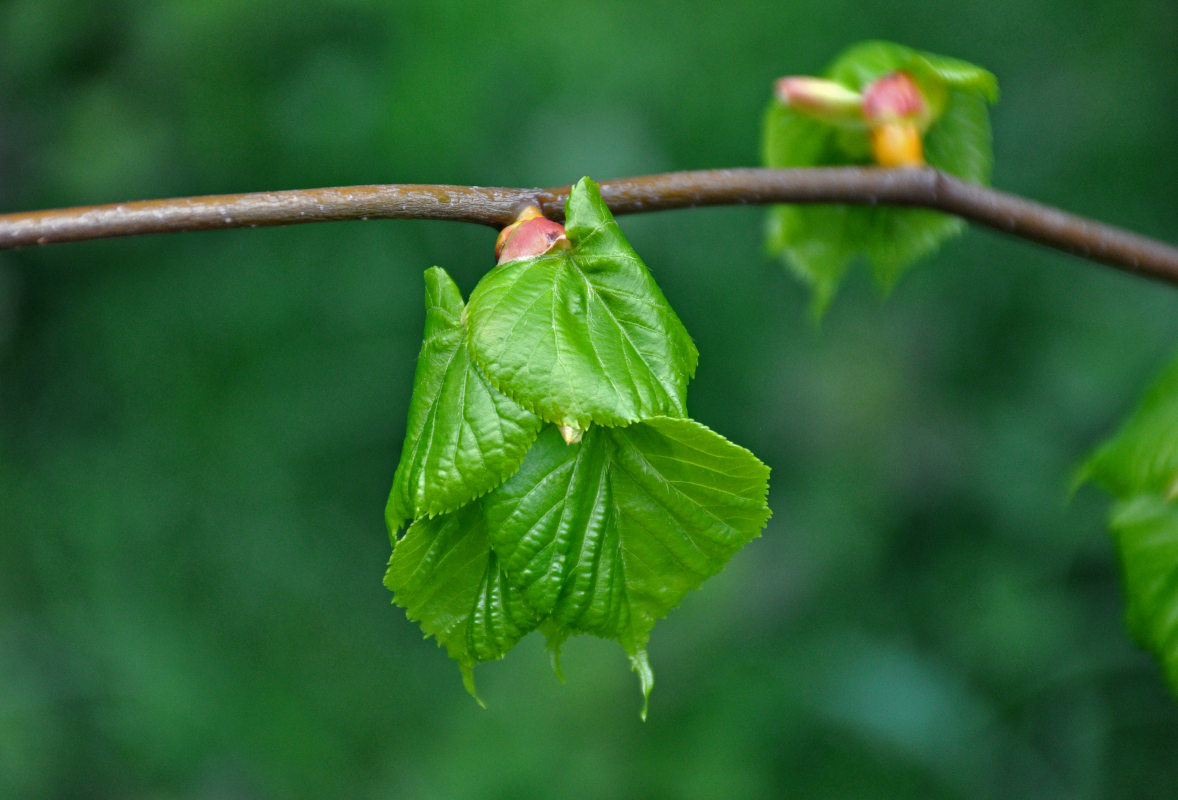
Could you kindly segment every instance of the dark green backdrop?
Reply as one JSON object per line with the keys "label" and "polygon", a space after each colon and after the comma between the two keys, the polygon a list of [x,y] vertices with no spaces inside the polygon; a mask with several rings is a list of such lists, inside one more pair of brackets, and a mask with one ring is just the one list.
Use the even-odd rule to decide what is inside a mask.
{"label": "dark green backdrop", "polygon": [[[806,293],[762,254],[762,211],[736,207],[623,218],[622,224],[698,342],[702,362],[689,397],[693,416],[758,453],[773,468],[773,519],[764,534],[655,630],[650,652],[657,679],[648,723],[639,722],[639,687],[617,645],[586,639],[568,644],[563,687],[551,676],[541,644],[529,638],[505,661],[478,670],[486,712],[463,692],[456,667],[391,605],[381,580],[389,548],[381,513],[397,459],[422,321],[422,270],[441,264],[468,290],[491,264],[492,231],[448,223],[386,221],[116,240],[0,253],[0,797],[181,798],[716,798],[1172,798],[1178,795],[1178,712],[1153,663],[1128,641],[1102,497],[1090,489],[1067,501],[1072,467],[1112,426],[1178,344],[1178,291],[975,229],[905,278],[885,302],[858,271],[819,328],[808,321]],[[1082,0],[577,3],[5,0],[0,3],[0,211],[166,196],[379,182],[547,185],[669,170],[756,164],[761,117],[774,77],[818,71],[846,44],[882,37],[983,64],[998,75],[1004,94],[994,113],[997,186],[1178,241],[1178,8],[1172,0]]]}

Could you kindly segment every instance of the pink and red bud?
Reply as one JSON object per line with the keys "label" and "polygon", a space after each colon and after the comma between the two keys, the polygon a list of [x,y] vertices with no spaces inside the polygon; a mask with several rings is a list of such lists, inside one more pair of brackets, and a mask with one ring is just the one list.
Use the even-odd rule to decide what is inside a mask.
{"label": "pink and red bud", "polygon": [[877,163],[886,167],[924,166],[922,136],[929,123],[929,106],[918,85],[907,72],[897,71],[881,77],[869,85],[864,91],[863,110],[870,132],[872,152]]}
{"label": "pink and red bud", "polygon": [[539,256],[558,248],[567,248],[571,246],[564,226],[544,217],[538,208],[530,205],[517,217],[516,221],[505,227],[498,236],[495,247],[497,265],[511,261]]}
{"label": "pink and red bud", "polygon": [[861,119],[862,95],[832,80],[806,76],[790,76],[778,79],[775,86],[777,98],[783,103],[809,115],[830,121],[856,121]]}
{"label": "pink and red bud", "polygon": [[[521,259],[537,257],[556,249],[571,249],[565,226],[544,217],[540,209],[534,206],[528,206],[519,214],[514,222],[502,229],[494,246],[498,265]],[[580,442],[587,428],[580,428],[573,425],[559,424],[558,429],[566,444],[571,445]]]}
{"label": "pink and red bud", "polygon": [[889,121],[915,121],[923,123],[927,119],[928,105],[917,83],[907,72],[897,71],[882,76],[864,88],[862,102],[864,117],[871,123],[881,123]]}
{"label": "pink and red bud", "polygon": [[855,127],[866,127],[870,137],[872,153],[877,164],[888,167],[924,165],[922,135],[931,122],[932,112],[922,90],[908,72],[896,71],[882,76],[868,85],[861,94],[831,80],[803,76],[792,76],[779,79],[776,83],[776,95],[780,101],[812,117],[834,124]]}

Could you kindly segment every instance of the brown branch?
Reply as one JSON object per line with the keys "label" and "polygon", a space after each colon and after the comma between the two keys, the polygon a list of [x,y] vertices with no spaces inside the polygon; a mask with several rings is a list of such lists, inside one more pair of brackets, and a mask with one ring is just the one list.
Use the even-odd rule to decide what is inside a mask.
{"label": "brown branch", "polygon": [[[1178,286],[1178,248],[996,190],[963,181],[932,169],[841,168],[741,169],[680,172],[601,182],[602,196],[616,215],[712,205],[788,203],[837,203],[863,205],[918,206],[956,215],[997,230]],[[537,203],[547,216],[560,220],[569,188],[531,189],[395,184],[166,199],[0,215],[0,249],[130,235],[382,218],[452,220],[502,227],[512,221],[523,205]]]}

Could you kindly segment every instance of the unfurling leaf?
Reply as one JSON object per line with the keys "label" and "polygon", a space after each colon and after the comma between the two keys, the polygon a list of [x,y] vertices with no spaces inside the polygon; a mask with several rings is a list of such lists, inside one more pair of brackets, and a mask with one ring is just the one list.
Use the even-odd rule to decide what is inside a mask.
{"label": "unfurling leaf", "polygon": [[655,418],[624,428],[591,428],[578,445],[566,445],[553,425],[542,432],[517,473],[480,500],[450,514],[416,522],[396,545],[386,581],[401,605],[458,660],[470,688],[469,669],[476,663],[498,658],[539,621],[554,649],[570,635],[587,634],[619,640],[643,681],[644,696],[652,683],[645,648],[652,626],[706,579],[720,571],[734,553],[759,534],[770,514],[766,501],[768,468],[747,451],[690,419]]}
{"label": "unfurling leaf", "polygon": [[496,387],[548,421],[580,429],[595,425],[625,425],[654,415],[685,415],[685,392],[699,356],[687,332],[640,259],[626,241],[593,182],[583,178],[568,199],[566,230],[572,249],[558,249],[536,258],[512,261],[493,268],[472,292],[467,310],[471,349],[477,362]]}
{"label": "unfurling leaf", "polygon": [[566,446],[553,429],[540,435],[520,470],[484,500],[492,544],[501,557],[503,569],[522,590],[529,604],[568,631],[619,639],[630,654],[644,647],[652,626],[706,578],[718,572],[735,552],[760,533],[770,514],[766,501],[768,468],[747,451],[693,420],[659,417],[622,428],[592,428],[577,446]]}
{"label": "unfurling leaf", "polygon": [[[824,79],[863,96],[864,102],[882,97],[892,106],[913,111],[910,129],[890,117],[876,125],[871,113],[852,114],[843,107],[834,121],[825,107],[817,113],[804,102],[799,104],[780,94],[770,105],[766,115],[763,150],[766,167],[795,167],[919,163],[918,154],[931,166],[972,182],[988,183],[992,157],[987,104],[997,100],[997,83],[992,74],[974,65],[884,42],[868,42],[846,50],[831,66]],[[932,252],[946,239],[965,228],[959,219],[928,210],[842,205],[780,205],[770,211],[767,246],[812,288],[814,312],[824,312],[851,263],[859,256],[869,261],[879,284],[889,288],[913,261]],[[896,104],[897,94],[888,84],[897,74],[911,80],[922,101]]]}
{"label": "unfurling leaf", "polygon": [[1143,495],[1118,504],[1114,510],[1111,523],[1121,563],[1127,601],[1127,620],[1130,631],[1142,646],[1151,651],[1160,661],[1172,690],[1178,694],[1178,505],[1155,495]]}
{"label": "unfurling leaf", "polygon": [[[770,514],[766,501],[768,468],[751,453],[686,417],[685,392],[696,366],[697,350],[649,273],[626,241],[592,181],[584,178],[569,195],[566,229],[529,211],[498,241],[500,264],[483,277],[464,308],[459,290],[439,267],[427,272],[427,323],[409,414],[408,432],[385,515],[395,542],[385,581],[396,602],[459,663],[466,688],[474,695],[473,667],[501,657],[528,631],[541,629],[556,657],[562,642],[572,635],[589,634],[620,641],[639,679],[646,704],[654,679],[645,650],[653,625],[762,530]],[[394,536],[406,519],[414,521],[399,540]]]}
{"label": "unfurling leaf", "polygon": [[1090,457],[1077,474],[1076,485],[1091,480],[1118,498],[1110,522],[1120,558],[1127,601],[1127,622],[1133,636],[1160,659],[1172,690],[1178,695],[1178,359],[1169,365],[1147,391],[1140,404],[1119,431]]}
{"label": "unfurling leaf", "polygon": [[494,488],[518,468],[543,421],[494,388],[474,364],[469,353],[460,291],[444,270],[436,267],[426,271],[426,320],[424,340],[418,361],[401,460],[395,475],[386,513],[390,534],[395,533],[406,521],[453,510]]}
{"label": "unfurling leaf", "polygon": [[466,689],[477,699],[473,679],[474,664],[500,658],[537,624],[539,618],[523,600],[520,592],[507,580],[489,543],[481,504],[477,501],[449,514],[418,520],[395,545],[385,580],[386,587],[394,592],[394,601],[406,609],[408,618],[419,622],[424,633],[435,638],[459,664]]}

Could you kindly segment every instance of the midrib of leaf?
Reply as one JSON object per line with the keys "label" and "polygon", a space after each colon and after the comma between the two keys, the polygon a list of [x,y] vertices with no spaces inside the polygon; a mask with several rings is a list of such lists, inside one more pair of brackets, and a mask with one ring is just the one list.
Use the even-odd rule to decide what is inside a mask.
{"label": "midrib of leaf", "polygon": [[[429,564],[436,564],[432,571],[439,571],[448,566],[451,558],[457,549],[456,545],[450,547],[443,552],[436,562],[428,558],[421,559],[420,565],[412,574],[416,579]],[[424,592],[422,605],[428,605],[446,585],[435,582],[430,589]],[[472,558],[457,563],[454,572],[462,573],[465,569],[476,563],[482,556],[476,552]],[[437,551],[438,543],[436,539],[434,543],[427,551],[430,556]],[[452,631],[458,623],[456,622],[446,626],[446,631]]]}
{"label": "midrib of leaf", "polygon": [[[440,393],[430,405],[426,421],[414,442],[413,451],[414,457],[409,463],[428,463],[436,438],[433,434],[437,427],[438,414],[441,406]],[[441,374],[440,386],[445,386],[450,370],[461,349],[465,346],[465,336],[464,332],[459,332],[459,341],[457,346],[451,353]],[[424,494],[426,482],[426,474],[424,470],[420,470],[416,476],[417,489]],[[420,450],[422,438],[428,436],[425,452],[419,462],[416,457]],[[465,381],[463,381],[463,396],[465,400]],[[413,492],[413,496],[417,496],[417,492]]]}
{"label": "midrib of leaf", "polygon": [[385,514],[393,535],[405,521],[452,511],[494,488],[518,468],[542,424],[541,419],[496,389],[471,356],[468,329],[464,326],[465,308],[457,288],[444,270],[436,267],[427,271],[427,337],[419,357],[404,446]]}
{"label": "midrib of leaf", "polygon": [[[587,300],[596,298],[599,305],[605,312],[618,331],[620,337],[630,349],[623,354],[627,359],[627,371],[633,375],[629,359],[631,350],[636,359],[654,379],[678,413],[684,412],[677,387],[668,387],[659,373],[645,358],[609,305],[596,289],[586,273],[577,262],[576,257],[570,257],[569,261],[584,284],[587,292]],[[598,352],[596,343],[590,342],[595,357],[615,389],[615,394],[620,394],[617,390],[617,384],[610,376],[611,371]],[[658,334],[656,330],[640,324],[631,322],[636,327],[644,327],[652,333]],[[657,311],[659,305],[644,299],[649,306]],[[618,294],[629,295],[632,299],[638,297],[632,293],[617,292]],[[636,268],[645,269],[639,262]],[[594,233],[603,229],[599,227],[594,229]]]}
{"label": "midrib of leaf", "polygon": [[[584,554],[588,551],[591,564],[583,592],[584,598],[576,610],[576,620],[581,621],[594,605],[592,599],[599,596],[600,570],[602,558],[606,556],[604,544],[610,525],[616,526],[618,517],[608,478],[608,460],[597,474],[593,509],[606,509],[600,525],[591,524],[598,516],[592,513],[582,534],[578,537],[576,557],[568,560],[573,561],[572,580],[567,577],[563,580],[554,607],[554,612],[573,603],[572,594],[577,587],[575,579],[578,567],[583,563]],[[618,568],[610,571],[610,583],[605,597],[613,597],[612,587],[617,584]],[[621,571],[621,592],[626,593],[624,564],[615,564]]]}

